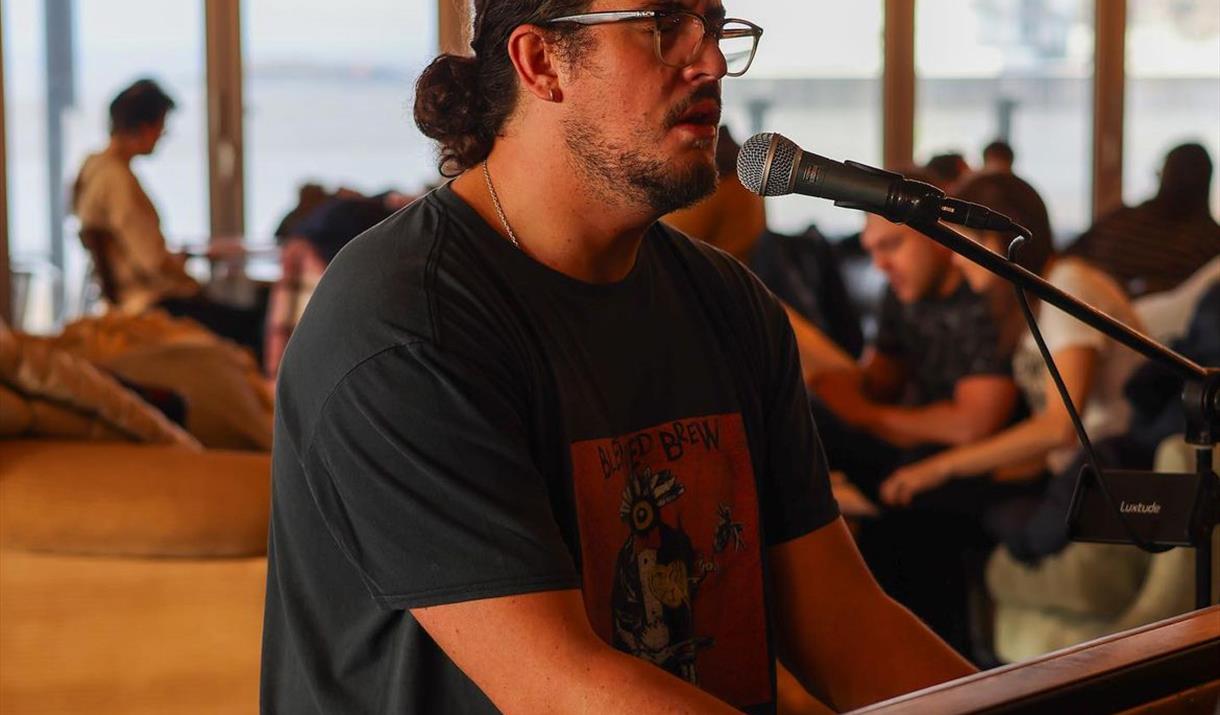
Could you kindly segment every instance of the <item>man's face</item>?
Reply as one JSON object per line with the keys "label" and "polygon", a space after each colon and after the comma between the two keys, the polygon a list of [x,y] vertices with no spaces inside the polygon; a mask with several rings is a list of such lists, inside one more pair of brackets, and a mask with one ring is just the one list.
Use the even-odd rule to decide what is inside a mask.
{"label": "man's face", "polygon": [[159,120],[150,124],[143,125],[136,130],[137,148],[137,154],[144,155],[152,154],[155,150],[157,144],[165,132],[165,118],[163,115]]}
{"label": "man's face", "polygon": [[[648,208],[660,215],[691,204],[716,189],[715,147],[721,107],[719,82],[726,72],[725,62],[716,43],[706,38],[692,65],[682,68],[666,66],[657,58],[653,22],[641,21],[584,28],[576,31],[590,34],[591,47],[578,59],[565,92],[570,114],[563,120],[564,139],[580,169],[611,195]],[[723,6],[713,0],[683,0],[679,2],[650,3],[639,0],[594,0],[588,11],[688,9],[715,21],[724,16]]]}
{"label": "man's face", "polygon": [[912,303],[930,295],[940,288],[948,271],[953,270],[948,251],[913,229],[906,226],[892,223],[878,216],[870,215],[861,237],[862,245],[869,253],[874,263],[886,276],[897,298],[904,303]]}

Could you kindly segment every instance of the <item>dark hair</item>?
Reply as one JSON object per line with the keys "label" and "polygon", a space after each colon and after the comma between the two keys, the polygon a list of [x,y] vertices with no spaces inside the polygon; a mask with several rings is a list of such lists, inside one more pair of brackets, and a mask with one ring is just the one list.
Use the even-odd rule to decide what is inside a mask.
{"label": "dark hair", "polygon": [[109,106],[110,130],[112,134],[132,132],[162,120],[170,110],[174,109],[176,105],[174,101],[154,80],[145,78],[136,81],[117,95]]}
{"label": "dark hair", "polygon": [[1009,164],[1014,163],[1015,157],[1013,148],[1006,142],[1002,140],[995,140],[988,144],[983,150],[982,154],[985,159],[993,156]]}
{"label": "dark hair", "polygon": [[935,176],[946,185],[950,185],[958,181],[970,168],[961,153],[946,153],[934,156],[930,159],[925,167],[927,171]]}
{"label": "dark hair", "polygon": [[1181,218],[1209,214],[1209,193],[1213,169],[1212,161],[1206,149],[1198,143],[1188,143],[1176,147],[1167,154],[1162,170],[1160,185],[1154,204],[1166,215]]}
{"label": "dark hair", "polygon": [[1041,274],[1054,254],[1053,235],[1046,206],[1037,191],[1027,182],[1013,174],[997,172],[987,172],[974,175],[966,180],[955,193],[958,198],[983,205],[1007,216],[1031,231],[1032,235],[1021,248],[1018,257],[1020,265],[1037,274]]}
{"label": "dark hair", "polygon": [[[507,54],[507,40],[518,26],[585,11],[590,0],[476,0],[474,7],[472,57],[445,53],[435,58],[417,80],[414,110],[415,121],[422,133],[440,144],[439,169],[444,176],[454,176],[476,165],[487,157],[505,121],[516,108],[518,85],[516,72]],[[563,48],[569,61],[577,57],[585,45],[570,42]],[[578,25],[554,29],[558,40],[571,37]]]}
{"label": "dark hair", "polygon": [[935,186],[943,191],[947,191],[950,184],[946,182],[943,176],[936,175],[926,169],[928,168],[911,162],[910,164],[898,164],[892,170],[904,176],[906,179],[926,183]]}

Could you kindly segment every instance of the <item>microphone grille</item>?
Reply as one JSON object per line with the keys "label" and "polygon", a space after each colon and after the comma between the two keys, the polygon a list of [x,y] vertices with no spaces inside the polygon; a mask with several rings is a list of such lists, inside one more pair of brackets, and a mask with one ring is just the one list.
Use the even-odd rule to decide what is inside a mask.
{"label": "microphone grille", "polygon": [[781,135],[767,132],[758,134],[750,138],[744,143],[738,156],[737,167],[739,179],[748,190],[763,196],[776,196],[791,193],[790,181],[799,149],[795,143]]}

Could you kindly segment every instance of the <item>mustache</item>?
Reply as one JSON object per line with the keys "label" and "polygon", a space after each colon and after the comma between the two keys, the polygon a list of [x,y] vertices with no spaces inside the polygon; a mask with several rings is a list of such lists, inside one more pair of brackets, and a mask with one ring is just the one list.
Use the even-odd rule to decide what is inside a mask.
{"label": "mustache", "polygon": [[692,95],[673,107],[666,115],[666,127],[671,128],[679,124],[683,116],[697,103],[709,100],[714,101],[716,105],[716,123],[719,124],[722,107],[720,87],[716,84],[708,84],[696,90]]}

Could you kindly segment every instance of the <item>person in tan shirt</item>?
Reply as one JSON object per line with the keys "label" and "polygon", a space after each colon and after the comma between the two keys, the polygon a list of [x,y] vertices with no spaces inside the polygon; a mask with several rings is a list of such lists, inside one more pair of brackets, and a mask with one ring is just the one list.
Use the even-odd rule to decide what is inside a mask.
{"label": "person in tan shirt", "polygon": [[155,307],[174,315],[194,319],[217,334],[249,347],[261,360],[263,307],[243,308],[216,303],[203,295],[200,284],[185,272],[185,255],[169,252],[156,208],[130,167],[133,158],[152,154],[164,133],[166,117],[176,104],[154,80],[140,79],[119,93],[110,105],[111,139],[103,150],[85,158],[73,190],[73,208],[80,221],[83,239],[88,232],[105,233],[110,239],[93,247],[95,263],[104,260],[109,269],[110,307],[128,314],[139,314]]}
{"label": "person in tan shirt", "polygon": [[83,228],[104,231],[114,239],[104,246],[115,286],[114,307],[129,313],[139,313],[165,299],[194,297],[201,286],[184,271],[184,257],[168,251],[156,208],[131,169],[132,158],[152,154],[164,132],[166,116],[176,104],[153,80],[141,79],[122,91],[110,104],[111,138],[105,149],[86,158],[79,172],[74,191],[74,210]]}

